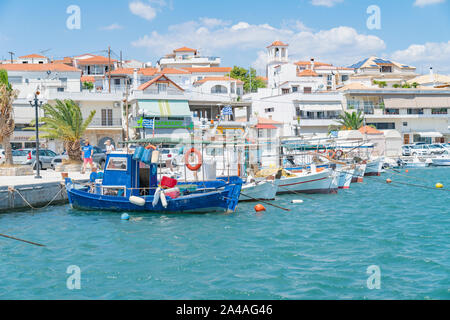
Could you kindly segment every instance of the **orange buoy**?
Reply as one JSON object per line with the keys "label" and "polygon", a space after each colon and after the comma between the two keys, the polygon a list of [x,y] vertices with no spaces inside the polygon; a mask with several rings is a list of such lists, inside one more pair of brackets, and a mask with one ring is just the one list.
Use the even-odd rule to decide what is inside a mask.
{"label": "orange buoy", "polygon": [[409,170],[404,171],[407,173],[409,173]]}
{"label": "orange buoy", "polygon": [[254,209],[255,209],[256,212],[261,212],[266,211],[266,209],[263,205],[259,204],[257,205],[256,205]]}
{"label": "orange buoy", "polygon": [[391,179],[387,179],[386,181],[389,185],[390,183],[391,185],[392,181]]}

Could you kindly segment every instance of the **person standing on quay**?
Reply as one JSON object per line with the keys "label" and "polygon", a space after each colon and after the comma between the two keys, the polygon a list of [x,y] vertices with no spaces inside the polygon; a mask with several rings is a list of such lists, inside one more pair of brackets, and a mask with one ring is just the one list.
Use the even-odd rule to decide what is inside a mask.
{"label": "person standing on quay", "polygon": [[109,154],[115,151],[115,147],[114,146],[111,142],[111,140],[107,140],[105,143],[106,147],[106,154]]}
{"label": "person standing on quay", "polygon": [[87,164],[90,164],[91,170],[92,171],[94,171],[93,158],[94,150],[90,143],[88,139],[85,140],[85,145],[82,149],[83,157],[83,167],[82,174],[85,174],[86,170]]}

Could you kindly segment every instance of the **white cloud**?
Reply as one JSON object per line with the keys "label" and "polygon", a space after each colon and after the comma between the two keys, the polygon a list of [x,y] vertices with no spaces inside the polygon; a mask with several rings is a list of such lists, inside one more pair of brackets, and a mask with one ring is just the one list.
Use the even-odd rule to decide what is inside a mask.
{"label": "white cloud", "polygon": [[155,18],[157,14],[155,8],[154,8],[149,4],[144,3],[140,1],[134,1],[129,4],[129,8],[131,12],[133,14],[150,21],[154,19]]}
{"label": "white cloud", "polygon": [[443,3],[447,0],[416,0],[414,4],[414,6],[423,7],[434,4]]}
{"label": "white cloud", "polygon": [[311,4],[315,6],[319,6],[332,7],[339,3],[343,2],[345,0],[311,0]]}
{"label": "white cloud", "polygon": [[120,30],[124,27],[116,23],[114,23],[108,26],[102,27],[101,30],[110,31],[116,30]]}
{"label": "white cloud", "polygon": [[268,24],[253,25],[243,21],[233,25],[229,24],[218,27],[215,23],[213,28],[206,20],[198,20],[170,26],[167,32],[163,33],[153,32],[140,38],[131,44],[136,47],[147,48],[152,54],[161,56],[170,52],[175,48],[185,46],[199,49],[201,54],[216,55],[224,55],[225,51],[231,52],[235,55],[241,55],[246,54],[250,56],[258,52],[258,58],[253,64],[259,71],[263,69],[265,64],[265,48],[275,40],[280,40],[289,44],[290,58],[294,60],[309,59],[313,57],[320,61],[334,63],[335,65],[346,66],[356,62],[369,55],[381,52],[386,48],[384,41],[376,36],[358,33],[354,28],[344,26],[313,32],[302,24],[298,23],[294,25],[276,28]]}
{"label": "white cloud", "polygon": [[446,42],[431,42],[423,44],[414,44],[403,50],[395,51],[392,55],[392,59],[400,63],[412,64],[418,68],[418,72],[422,71],[419,67],[432,67],[439,72],[450,72],[450,41]]}

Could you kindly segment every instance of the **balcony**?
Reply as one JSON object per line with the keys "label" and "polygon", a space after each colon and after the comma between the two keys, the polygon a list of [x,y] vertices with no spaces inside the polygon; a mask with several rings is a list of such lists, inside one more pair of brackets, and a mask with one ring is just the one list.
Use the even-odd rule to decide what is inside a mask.
{"label": "balcony", "polygon": [[108,119],[94,118],[89,126],[89,128],[122,128],[122,120],[120,119]]}

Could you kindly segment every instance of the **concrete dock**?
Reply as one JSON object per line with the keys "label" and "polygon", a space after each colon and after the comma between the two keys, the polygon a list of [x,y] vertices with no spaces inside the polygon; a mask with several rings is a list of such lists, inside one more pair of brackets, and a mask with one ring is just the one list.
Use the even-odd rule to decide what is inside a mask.
{"label": "concrete dock", "polygon": [[[35,179],[34,176],[10,177],[0,176],[0,212],[4,212],[12,210],[27,209],[31,209],[30,205],[35,208],[40,208],[46,205],[53,200],[52,204],[62,204],[67,202],[67,194],[65,190],[61,173],[50,170],[40,172],[43,179]],[[69,173],[69,177],[77,181],[85,182],[89,180],[90,173],[83,175],[79,173]]]}

